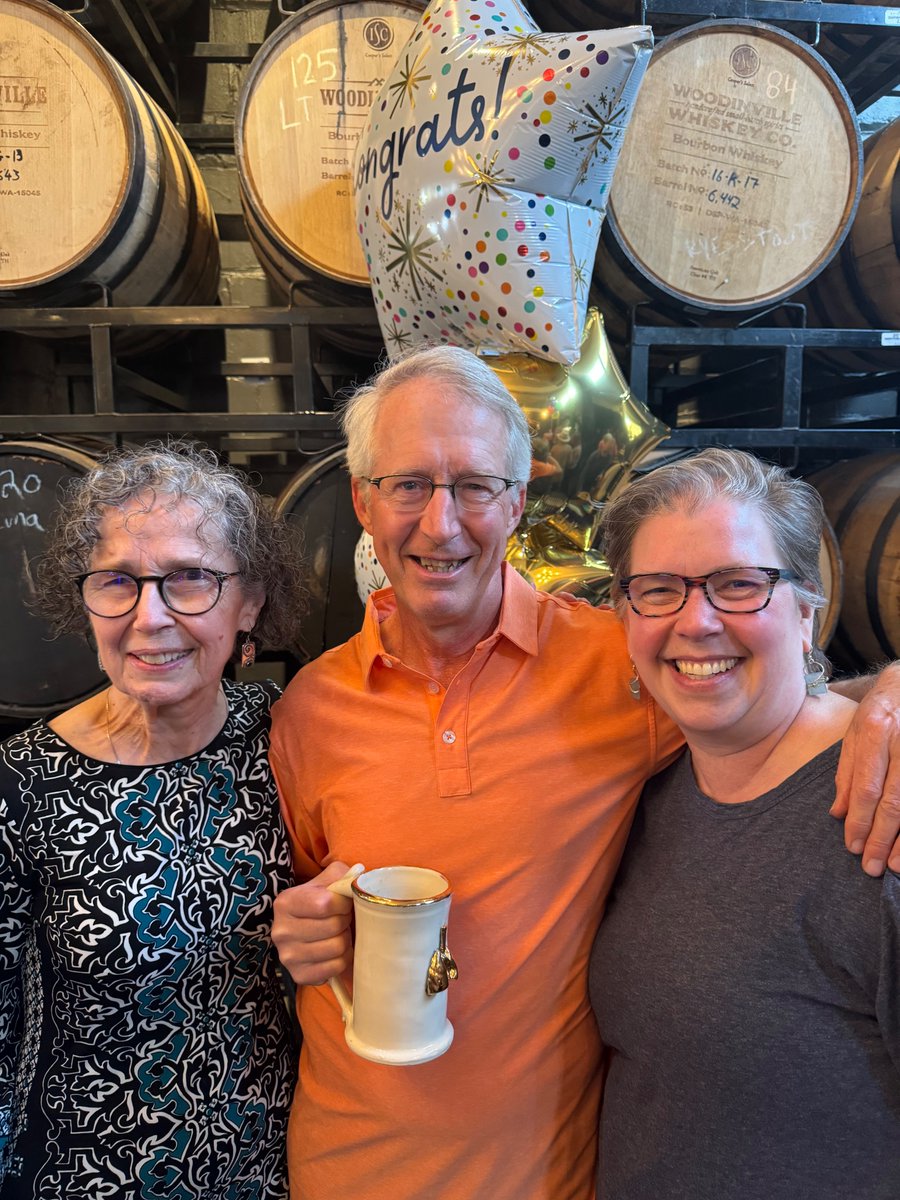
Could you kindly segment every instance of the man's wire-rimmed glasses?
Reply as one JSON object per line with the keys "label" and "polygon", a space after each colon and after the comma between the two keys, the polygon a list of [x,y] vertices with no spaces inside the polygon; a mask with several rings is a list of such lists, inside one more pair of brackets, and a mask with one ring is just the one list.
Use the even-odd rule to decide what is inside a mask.
{"label": "man's wire-rimmed glasses", "polygon": [[690,587],[702,587],[711,606],[720,611],[731,613],[753,613],[767,608],[778,581],[799,582],[799,575],[788,569],[755,566],[732,568],[715,572],[702,577],[688,577],[664,573],[643,573],[630,576],[620,580],[620,586],[632,609],[637,614],[646,617],[662,617],[675,614],[685,607]]}
{"label": "man's wire-rimmed glasses", "polygon": [[427,476],[412,474],[391,474],[375,478],[365,477],[367,482],[378,488],[383,499],[392,507],[404,512],[414,513],[425,510],[436,489],[447,489],[460,509],[469,512],[479,512],[490,508],[496,504],[507,490],[515,486],[519,481],[489,475],[469,474],[461,476],[449,484],[437,484]]}
{"label": "man's wire-rimmed glasses", "polygon": [[145,583],[152,583],[157,586],[163,601],[170,610],[181,615],[200,615],[211,610],[219,602],[224,582],[241,572],[222,572],[200,566],[176,569],[164,575],[134,576],[128,572],[113,570],[99,570],[86,573],[76,578],[85,606],[94,615],[111,618],[124,616],[136,607]]}

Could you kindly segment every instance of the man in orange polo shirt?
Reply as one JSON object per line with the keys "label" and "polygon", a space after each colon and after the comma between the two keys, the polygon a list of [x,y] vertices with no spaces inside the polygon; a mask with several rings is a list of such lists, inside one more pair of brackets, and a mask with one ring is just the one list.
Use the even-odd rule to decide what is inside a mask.
{"label": "man in orange polo shirt", "polygon": [[[302,884],[278,898],[273,938],[297,983],[304,1041],[289,1140],[292,1200],[426,1200],[589,1200],[594,1194],[600,1047],[585,988],[589,953],[642,784],[680,746],[680,735],[645,695],[633,696],[622,629],[612,612],[535,591],[503,562],[506,543],[522,512],[530,463],[529,433],[522,411],[486,365],[466,351],[439,346],[398,362],[354,398],[344,415],[354,504],[392,586],[370,597],[361,633],[300,671],[273,712],[272,758]],[[442,1058],[412,1067],[383,1066],[356,1057],[345,1044],[340,1009],[329,988],[313,987],[350,966],[350,903],[325,889],[357,860],[371,867],[405,863],[438,869],[454,886],[450,944],[461,971],[448,996],[456,1040]]]}

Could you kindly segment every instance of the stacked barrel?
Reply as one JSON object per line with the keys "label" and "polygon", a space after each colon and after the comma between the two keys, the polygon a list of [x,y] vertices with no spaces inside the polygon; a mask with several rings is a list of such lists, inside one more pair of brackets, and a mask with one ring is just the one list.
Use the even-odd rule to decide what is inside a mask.
{"label": "stacked barrel", "polygon": [[[815,358],[834,372],[835,383],[820,375],[832,392],[846,376],[849,395],[862,393],[862,376],[875,374],[896,397],[896,373],[900,368],[900,183],[900,117],[862,142],[854,104],[829,61],[841,63],[868,35],[859,31],[824,36],[817,50],[782,29],[758,22],[709,20],[659,39],[622,151],[594,271],[594,293],[617,351],[627,357],[631,322],[668,327],[734,324],[756,318],[760,323],[794,324],[800,313],[811,328],[885,330],[884,348],[818,350]],[[842,666],[856,670],[900,655],[900,452],[892,451],[838,461],[811,476],[824,499],[843,566],[843,606],[830,651]],[[590,10],[597,25],[616,25],[640,18],[626,0],[535,0],[532,9],[547,29],[578,29]],[[749,397],[734,401],[736,410],[763,404],[776,384],[750,382]],[[900,74],[900,39],[894,38],[896,70]]]}
{"label": "stacked barrel", "polygon": [[[0,183],[4,220],[0,259],[0,303],[43,307],[104,303],[129,306],[204,304],[215,300],[219,276],[219,254],[215,219],[199,170],[170,119],[78,22],[44,0],[0,0],[5,76],[4,101],[0,115]],[[131,332],[119,338],[119,350],[145,348],[154,336]]]}
{"label": "stacked barrel", "polygon": [[[313,0],[281,20],[273,14],[244,66],[222,65],[231,75],[220,126],[235,138],[225,151],[227,185],[192,155],[176,123],[110,52],[99,1],[77,21],[48,0],[0,0],[0,212],[0,340],[3,308],[236,305],[248,298],[222,261],[237,243],[253,262],[251,303],[359,308],[372,302],[353,212],[351,170],[355,146],[373,100],[424,9],[420,0]],[[785,305],[803,305],[807,322],[825,328],[900,329],[900,119],[865,141],[827,35],[817,50],[783,29],[761,21],[713,19],[660,35],[625,141],[593,274],[593,296],[625,368],[632,318],[675,328],[690,323],[732,324]],[[900,468],[897,452],[835,460],[814,475],[833,527],[822,546],[831,599],[825,624],[836,660],[854,668],[900,654]],[[76,699],[42,667],[46,632],[28,611],[29,575],[64,477],[85,470],[104,449],[100,441],[34,441],[25,412],[17,441],[0,443],[5,560],[23,565],[0,602],[16,635],[0,712],[26,717]],[[285,460],[264,485],[307,530],[315,579],[310,656],[347,635],[358,621],[351,559],[357,528],[347,502],[343,459],[333,437],[315,444],[309,463]],[[641,19],[625,0],[533,0],[528,6],[543,29],[584,30]],[[356,377],[364,376],[383,348],[375,328],[340,324],[321,332],[327,348]],[[826,351],[823,360],[836,377],[898,371],[898,348]],[[115,332],[114,355],[141,363],[175,329],[136,324]],[[143,5],[172,53],[192,0],[145,0]],[[89,691],[101,681],[84,647],[54,648],[52,658]],[[231,409],[261,405],[255,382],[229,381]],[[269,365],[254,329],[228,358]],[[221,244],[210,196],[240,234]],[[35,402],[8,385],[0,401],[27,409]],[[227,7],[194,0],[221,24]],[[204,440],[202,412],[192,433]]]}

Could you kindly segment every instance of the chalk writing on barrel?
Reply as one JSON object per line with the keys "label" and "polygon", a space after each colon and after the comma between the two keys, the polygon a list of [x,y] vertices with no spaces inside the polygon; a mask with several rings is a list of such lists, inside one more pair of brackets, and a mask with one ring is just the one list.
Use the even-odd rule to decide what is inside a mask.
{"label": "chalk writing on barrel", "polygon": [[0,471],[0,500],[5,500],[11,497],[23,499],[27,496],[36,494],[41,488],[41,479],[37,474],[31,473],[26,474],[19,483],[14,471],[8,468]]}
{"label": "chalk writing on barrel", "polygon": [[37,512],[26,513],[19,511],[12,515],[0,518],[0,526],[4,529],[9,529],[17,526],[36,529],[42,532],[45,532],[43,525],[41,524]]}

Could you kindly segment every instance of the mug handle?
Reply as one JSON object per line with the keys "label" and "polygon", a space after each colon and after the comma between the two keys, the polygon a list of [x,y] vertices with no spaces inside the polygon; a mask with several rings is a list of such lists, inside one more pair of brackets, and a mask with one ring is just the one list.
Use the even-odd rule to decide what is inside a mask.
{"label": "mug handle", "polygon": [[350,899],[354,898],[351,886],[353,881],[366,870],[362,863],[357,863],[349,868],[347,872],[344,876],[327,886],[327,890]]}
{"label": "mug handle", "polygon": [[[349,868],[344,876],[327,886],[327,890],[350,899],[353,899],[352,882],[366,870],[363,864],[357,863]],[[344,1023],[348,1025],[352,1017],[352,1001],[348,991],[342,980],[336,976],[332,976],[327,980],[339,1003]]]}

